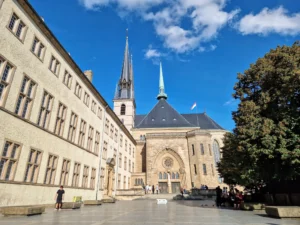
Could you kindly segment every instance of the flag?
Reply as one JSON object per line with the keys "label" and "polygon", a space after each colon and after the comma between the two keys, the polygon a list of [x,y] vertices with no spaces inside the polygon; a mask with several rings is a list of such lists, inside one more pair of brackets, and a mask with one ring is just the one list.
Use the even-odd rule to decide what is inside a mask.
{"label": "flag", "polygon": [[192,110],[197,106],[196,102],[192,105],[191,110]]}

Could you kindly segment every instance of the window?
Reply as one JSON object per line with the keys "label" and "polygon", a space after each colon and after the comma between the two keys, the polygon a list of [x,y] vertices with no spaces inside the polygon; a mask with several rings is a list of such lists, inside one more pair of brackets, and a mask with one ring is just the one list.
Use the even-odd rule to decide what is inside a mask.
{"label": "window", "polygon": [[46,129],[48,129],[50,118],[50,116],[53,104],[53,96],[51,95],[46,91],[45,90],[43,96],[42,100],[41,107],[38,119],[38,125],[43,128]]}
{"label": "window", "polygon": [[162,173],[160,171],[159,175],[159,179],[162,179]]}
{"label": "window", "polygon": [[16,170],[19,157],[21,148],[20,145],[17,144],[6,140],[3,151],[0,157],[0,180],[14,180],[14,177]]}
{"label": "window", "polygon": [[133,159],[135,156],[135,149],[133,147],[132,152]]}
{"label": "window", "polygon": [[77,127],[78,117],[73,111],[71,114],[69,129],[68,136],[68,140],[74,143],[75,141],[75,136]]}
{"label": "window", "polygon": [[78,143],[79,146],[84,147],[85,136],[86,128],[86,122],[82,119],[81,121],[79,134]]}
{"label": "window", "polygon": [[212,174],[214,177],[214,168],[212,163],[211,166]]}
{"label": "window", "polygon": [[46,170],[45,181],[44,179],[44,184],[49,184],[53,185],[55,180],[56,171],[58,158],[56,157],[58,156],[50,155],[49,154],[48,162]]}
{"label": "window", "polygon": [[107,155],[108,143],[104,141],[103,149],[102,158],[102,159],[106,160],[107,159]]}
{"label": "window", "polygon": [[51,58],[49,67],[50,71],[51,71],[57,76],[58,76],[60,68],[60,63],[53,55]]}
{"label": "window", "polygon": [[166,172],[164,172],[163,175],[163,179],[168,179],[168,176]]}
{"label": "window", "polygon": [[128,177],[128,188],[130,188],[130,183],[131,185],[130,178],[130,177]]}
{"label": "window", "polygon": [[127,157],[125,155],[124,160],[124,170],[127,170]]}
{"label": "window", "polygon": [[174,178],[179,179],[179,173],[177,171],[176,176],[176,177]]}
{"label": "window", "polygon": [[24,118],[27,119],[29,118],[30,110],[31,112],[32,105],[36,90],[36,83],[29,78],[30,77],[25,76],[23,80],[19,96],[17,102],[16,106],[15,113]]}
{"label": "window", "polygon": [[115,129],[115,134],[114,139],[117,144],[118,138],[118,131],[119,130]]}
{"label": "window", "polygon": [[42,155],[42,152],[34,149],[31,149],[29,157],[25,174],[24,181],[25,182],[36,183],[37,181],[38,176],[39,172]]}
{"label": "window", "polygon": [[25,37],[26,27],[22,20],[20,20],[18,16],[14,13],[13,14],[9,22],[8,27],[21,41],[23,41]]}
{"label": "window", "polygon": [[102,108],[100,107],[98,107],[98,111],[97,115],[101,120],[102,118]]}
{"label": "window", "polygon": [[134,174],[134,161],[132,164],[132,171]]}
{"label": "window", "polygon": [[117,149],[114,149],[114,153],[113,156],[115,163],[117,161],[116,157],[117,159]]}
{"label": "window", "polygon": [[127,153],[127,140],[125,140],[125,150]]}
{"label": "window", "polygon": [[82,88],[78,83],[77,81],[75,88],[75,92],[74,92],[76,96],[80,98],[81,99]]}
{"label": "window", "polygon": [[66,186],[68,185],[69,172],[70,168],[70,160],[64,159],[63,161],[61,174],[60,183],[61,185]]}
{"label": "window", "polygon": [[209,155],[212,156],[211,145],[209,144],[208,143]]}
{"label": "window", "polygon": [[78,187],[79,186],[79,182],[80,170],[81,164],[76,162],[75,161],[73,172],[72,186],[74,187]]}
{"label": "window", "polygon": [[131,171],[131,160],[129,158],[129,169],[128,169],[130,173]]}
{"label": "window", "polygon": [[124,135],[120,134],[120,147],[124,146],[123,145],[123,136]]}
{"label": "window", "polygon": [[123,154],[119,153],[119,168],[122,168],[122,155]]}
{"label": "window", "polygon": [[72,75],[69,74],[68,71],[65,71],[65,73],[63,79],[63,83],[69,88],[71,88],[72,80]]}
{"label": "window", "polygon": [[215,162],[215,167],[217,164],[220,160],[220,150],[218,142],[215,140],[213,142],[213,150]]}
{"label": "window", "polygon": [[83,100],[85,105],[89,107],[90,96],[89,95],[86,91],[84,95],[84,100]]}
{"label": "window", "polygon": [[123,189],[127,188],[126,187],[126,176],[124,176],[123,181]]}
{"label": "window", "polygon": [[121,113],[121,115],[125,115],[126,113],[126,108],[125,104],[122,104],[121,107],[120,115]]}
{"label": "window", "polygon": [[0,106],[3,106],[8,93],[8,90],[11,82],[14,69],[14,68],[10,63],[0,56]]}
{"label": "window", "polygon": [[87,149],[92,152],[93,141],[94,133],[94,128],[91,126],[89,126],[88,137]]}
{"label": "window", "polygon": [[203,174],[206,175],[207,175],[207,173],[206,164],[203,164]]}
{"label": "window", "polygon": [[54,133],[57,135],[62,137],[63,135],[64,128],[66,115],[67,111],[67,107],[61,103],[59,103],[58,111],[56,120],[55,129]]}
{"label": "window", "polygon": [[106,119],[105,128],[105,133],[108,134],[109,130],[109,121],[110,120]]}
{"label": "window", "polygon": [[35,37],[31,48],[31,52],[36,55],[39,59],[43,60],[45,51],[45,46],[41,43],[39,39]]}
{"label": "window", "polygon": [[94,153],[98,154],[99,152],[100,137],[100,132],[96,131],[95,144],[94,149]]}
{"label": "window", "polygon": [[197,168],[195,163],[194,165],[194,172],[196,176],[197,174]]}
{"label": "window", "polygon": [[195,155],[194,144],[192,144],[192,155]]}
{"label": "window", "polygon": [[115,125],[111,124],[110,129],[110,138],[113,138],[114,130],[114,126]]}
{"label": "window", "polygon": [[92,105],[91,108],[92,112],[96,113],[96,106],[97,108],[96,103],[93,99],[92,101]]}
{"label": "window", "polygon": [[104,184],[105,170],[106,169],[102,167],[101,169],[100,178],[100,189],[102,189]]}
{"label": "window", "polygon": [[95,185],[96,173],[96,169],[94,168],[92,168],[91,176],[90,183],[90,187],[91,189],[95,189]]}
{"label": "window", "polygon": [[176,173],[172,172],[172,178],[170,179],[175,179],[175,174]]}
{"label": "window", "polygon": [[131,155],[131,144],[129,144],[129,155]]}
{"label": "window", "polygon": [[204,145],[201,143],[200,145],[201,155],[204,155]]}
{"label": "window", "polygon": [[121,174],[118,174],[118,189],[122,188],[121,187]]}
{"label": "window", "polygon": [[83,171],[83,172],[82,187],[85,188],[89,187],[88,186],[88,182],[89,172],[89,167],[85,165]]}

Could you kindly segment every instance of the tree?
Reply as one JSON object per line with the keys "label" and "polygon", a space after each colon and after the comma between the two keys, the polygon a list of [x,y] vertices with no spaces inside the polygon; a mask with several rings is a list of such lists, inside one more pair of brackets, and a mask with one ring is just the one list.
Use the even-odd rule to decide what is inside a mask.
{"label": "tree", "polygon": [[237,77],[239,81],[235,84],[233,97],[240,101],[237,111],[232,113],[236,126],[232,132],[224,136],[223,158],[219,164],[218,170],[222,177],[224,177],[226,183],[245,185],[257,184],[261,182],[268,183],[275,181],[279,181],[294,180],[300,177],[300,46],[298,41],[290,47],[288,46],[280,46],[266,54],[263,58],[259,58],[255,64],[251,64],[250,68],[243,73],[239,73]]}

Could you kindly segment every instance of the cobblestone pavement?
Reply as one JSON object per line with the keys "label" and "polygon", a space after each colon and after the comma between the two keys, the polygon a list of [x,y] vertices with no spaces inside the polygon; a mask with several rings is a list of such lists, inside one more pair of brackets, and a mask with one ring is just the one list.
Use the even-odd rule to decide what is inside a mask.
{"label": "cobblestone pavement", "polygon": [[27,217],[4,217],[0,216],[0,225],[32,225],[36,224],[51,225],[126,225],[144,224],[147,225],[198,225],[300,225],[300,220],[294,219],[280,219],[268,218],[263,211],[255,212],[230,210],[228,209],[218,209],[212,206],[212,201],[170,201],[165,205],[157,205],[155,200],[136,200],[134,201],[119,201],[113,204],[105,204],[101,206],[89,207],[83,207],[78,210],[71,210],[53,211],[53,209],[47,209],[43,215]]}

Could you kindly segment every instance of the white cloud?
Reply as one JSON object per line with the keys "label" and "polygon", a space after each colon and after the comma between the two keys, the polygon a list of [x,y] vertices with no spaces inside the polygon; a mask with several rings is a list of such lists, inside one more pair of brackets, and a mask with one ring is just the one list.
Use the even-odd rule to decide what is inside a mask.
{"label": "white cloud", "polygon": [[145,54],[145,58],[149,59],[154,58],[160,58],[162,55],[158,50],[154,49],[153,50],[151,46],[146,50]]}
{"label": "white cloud", "polygon": [[251,13],[243,17],[240,21],[236,26],[236,27],[241,33],[245,35],[252,34],[259,34],[266,35],[270,33],[276,33],[284,35],[295,35],[300,33],[300,12],[292,15],[288,15],[288,11],[281,6],[275,9],[264,8],[262,11],[255,15]]}

